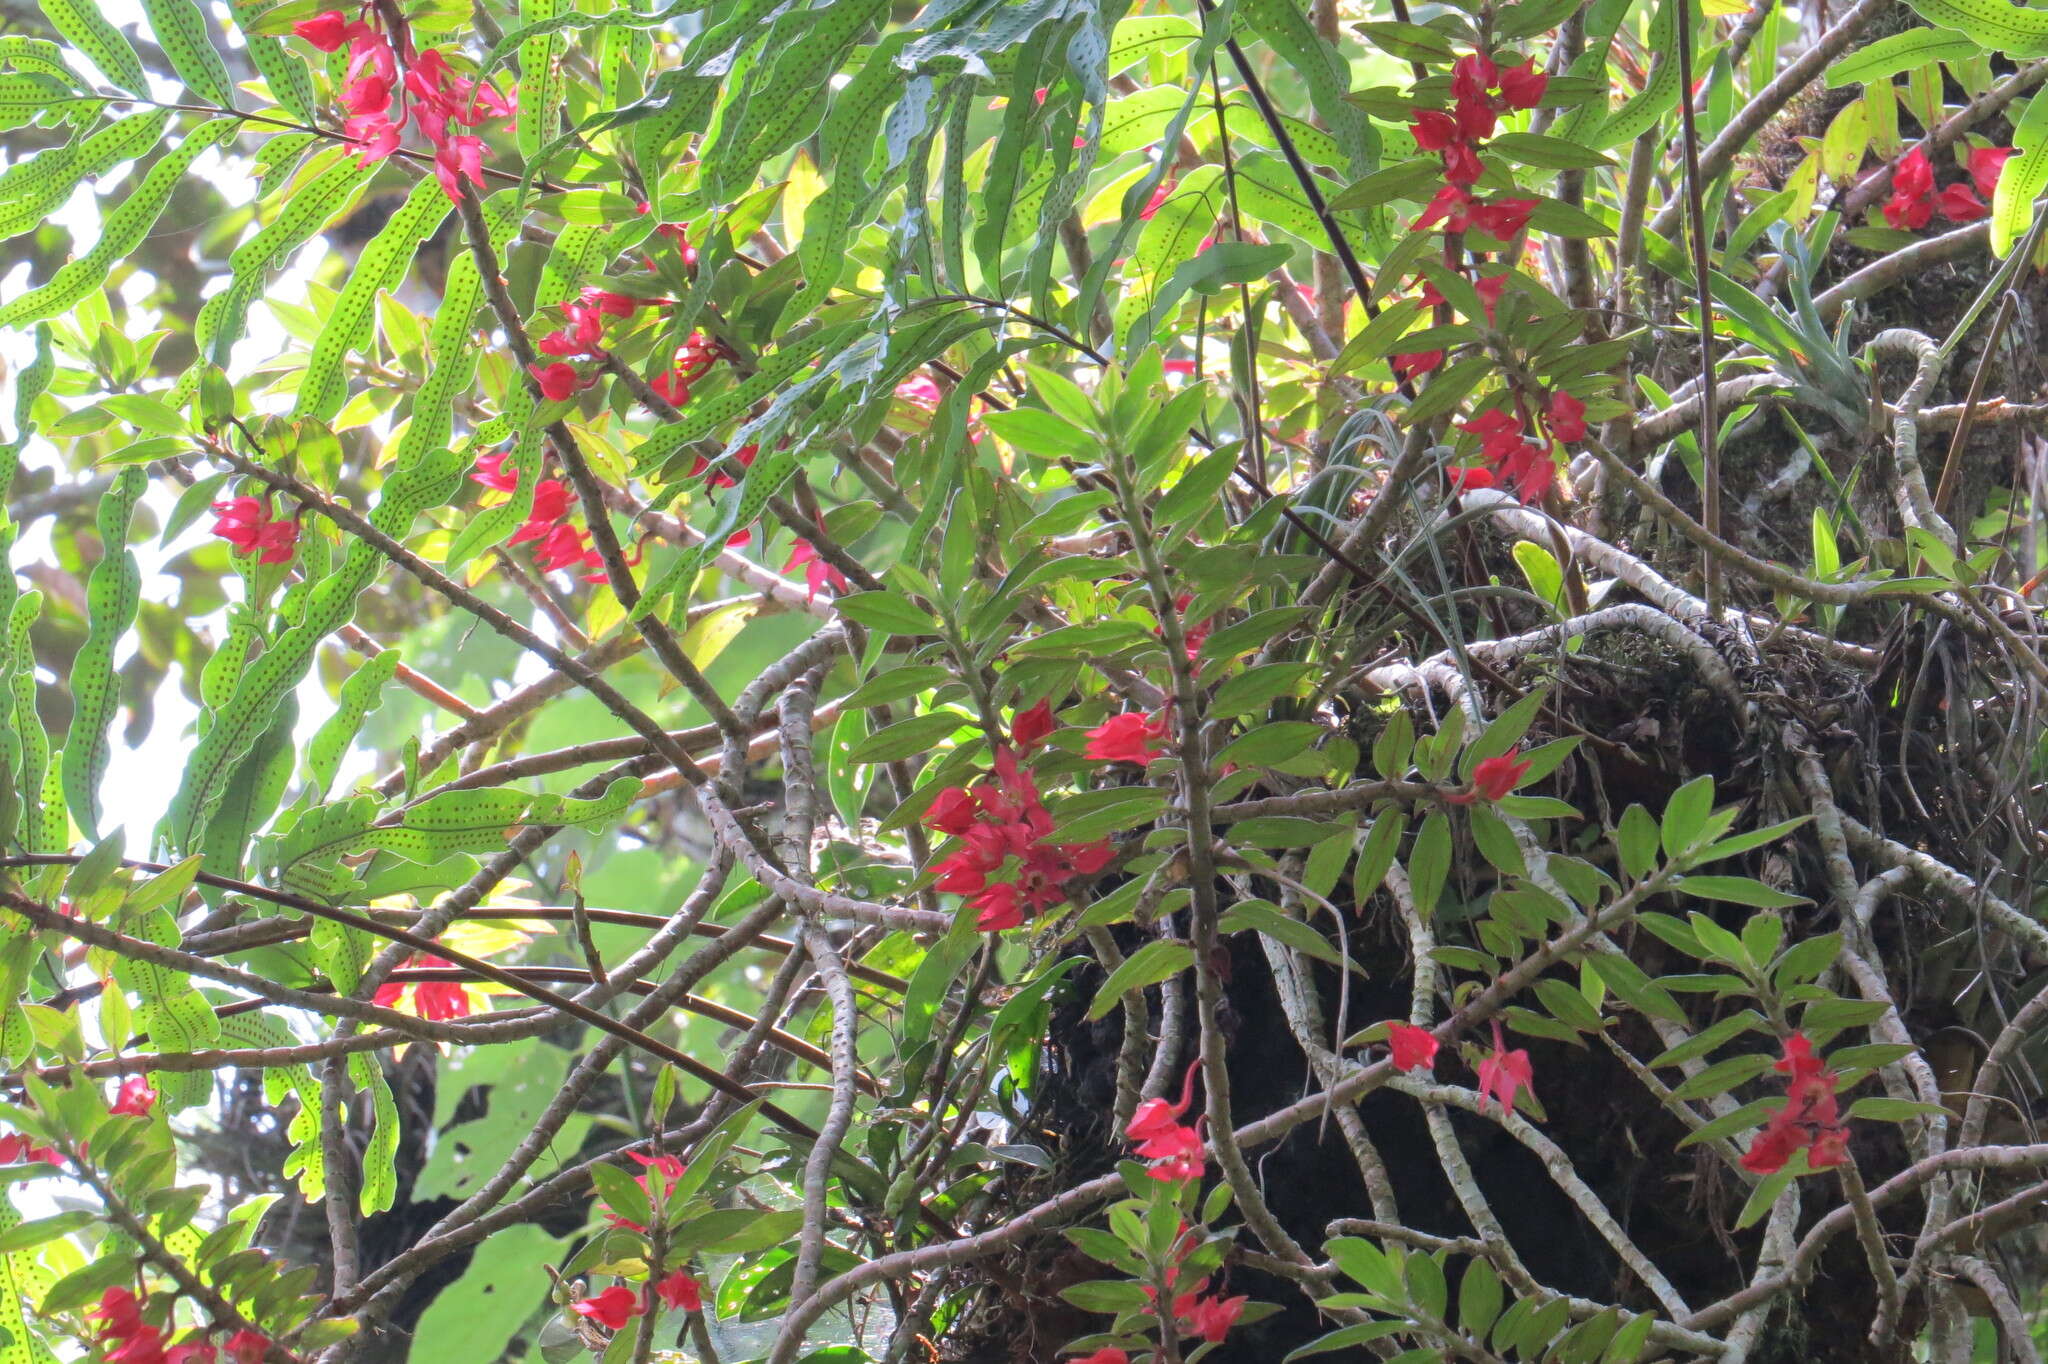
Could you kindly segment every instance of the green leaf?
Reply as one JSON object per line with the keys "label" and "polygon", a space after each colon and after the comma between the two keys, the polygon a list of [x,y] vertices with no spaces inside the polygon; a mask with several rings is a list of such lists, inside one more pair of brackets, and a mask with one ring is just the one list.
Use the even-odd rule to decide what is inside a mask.
{"label": "green leaf", "polygon": [[1674,1097],[1683,1100],[1703,1098],[1723,1093],[1770,1070],[1774,1060],[1769,1054],[1755,1053],[1729,1058],[1709,1066],[1684,1081],[1673,1090]]}
{"label": "green leaf", "polygon": [[1123,995],[1161,982],[1193,966],[1195,959],[1194,949],[1182,940],[1162,939],[1147,943],[1129,956],[1103,983],[1089,1006],[1086,1016],[1090,1021],[1104,1017],[1118,1006]]}
{"label": "green leaf", "polygon": [[1738,1214],[1735,1225],[1737,1230],[1745,1229],[1763,1218],[1771,1209],[1785,1189],[1803,1170],[1805,1163],[1804,1152],[1799,1152],[1785,1168],[1764,1177],[1756,1186]]}
{"label": "green leaf", "polygon": [[1482,1258],[1474,1258],[1468,1264],[1460,1282],[1458,1313],[1458,1325],[1474,1337],[1482,1337],[1497,1318],[1503,1305],[1504,1293],[1500,1278],[1489,1262]]}
{"label": "green leaf", "polygon": [[1278,698],[1297,693],[1303,684],[1320,669],[1320,665],[1308,663],[1276,663],[1253,668],[1226,681],[1218,689],[1211,703],[1210,715],[1221,718],[1262,711]]}
{"label": "green leaf", "polygon": [[1440,810],[1426,816],[1411,849],[1407,867],[1416,911],[1425,919],[1433,914],[1448,876],[1450,866],[1451,840],[1448,820]]}
{"label": "green leaf", "polygon": [[235,120],[220,119],[205,123],[189,132],[177,149],[158,160],[132,194],[104,218],[101,237],[89,251],[68,261],[44,284],[0,306],[0,330],[56,316],[103,284],[114,265],[132,254],[168,204],[173,191],[200,154],[236,134],[240,126]]}
{"label": "green leaf", "polygon": [[186,86],[203,99],[224,107],[234,107],[233,86],[227,68],[207,37],[205,22],[195,0],[143,0],[144,9],[160,48]]}
{"label": "green leaf", "polygon": [[112,658],[118,641],[135,619],[140,599],[140,569],[127,543],[132,511],[148,483],[141,468],[124,468],[97,509],[97,527],[104,554],[88,580],[89,632],[73,663],[71,682],[74,711],[61,762],[65,800],[74,820],[89,838],[99,838],[100,788],[113,752],[107,732],[119,699]]}
{"label": "green leaf", "polygon": [[1715,876],[1687,876],[1674,881],[1670,887],[1673,891],[1706,899],[1729,902],[1764,908],[1782,908],[1811,902],[1803,897],[1787,895],[1750,878]]}
{"label": "green leaf", "polygon": [[1712,808],[1714,785],[1712,776],[1701,776],[1684,784],[1669,798],[1661,824],[1661,839],[1665,855],[1674,858],[1689,852],[1700,837]]}
{"label": "green leaf", "polygon": [[1289,916],[1266,901],[1244,901],[1236,904],[1219,916],[1218,927],[1222,932],[1256,931],[1317,959],[1341,968],[1346,963],[1335,947],[1309,924]]}
{"label": "green leaf", "polygon": [[1600,153],[1568,139],[1531,133],[1508,132],[1498,135],[1487,142],[1487,148],[1521,164],[1536,167],[1558,169],[1605,168],[1613,166],[1611,159]]}
{"label": "green leaf", "polygon": [[1982,46],[2015,57],[2048,57],[2048,14],[2007,4],[2002,0],[1908,0],[1910,7],[1938,28],[1961,32]]}
{"label": "green leaf", "polygon": [[1951,1116],[1943,1105],[1882,1097],[1867,1097],[1853,1102],[1844,1116],[1851,1121],[1860,1119],[1888,1122],[1904,1122],[1920,1117]]}
{"label": "green leaf", "polygon": [[1290,1364],[1295,1360],[1369,1344],[1403,1329],[1405,1324],[1398,1321],[1382,1320],[1362,1322],[1340,1328],[1292,1351],[1284,1357],[1282,1364]]}
{"label": "green leaf", "polygon": [[835,609],[857,623],[898,636],[932,635],[937,633],[937,622],[928,614],[899,593],[884,590],[848,594],[835,599]]}
{"label": "green leaf", "polygon": [[1960,31],[1941,28],[1917,28],[1880,38],[1829,63],[1824,74],[1826,87],[1833,89],[1855,83],[1887,81],[1897,74],[1935,62],[1965,60],[1983,51],[1975,40]]}
{"label": "green leaf", "polygon": [[1714,1142],[1739,1135],[1767,1122],[1771,1115],[1783,1107],[1784,1099],[1775,1097],[1752,1102],[1708,1122],[1688,1133],[1677,1144],[1678,1149],[1702,1143]]}
{"label": "green leaf", "polygon": [[[2048,101],[2037,96],[2029,102],[2014,130],[2012,144],[2018,153],[2003,165],[1993,196],[1990,226],[1993,253],[2003,259],[2032,226],[2036,200],[2048,185]],[[2015,20],[2022,16],[2043,28],[2043,53],[2048,55],[2048,12],[2013,9]],[[1986,0],[1935,0],[1942,4],[1968,3],[1974,5]],[[1999,0],[1988,0],[1995,7]]]}
{"label": "green leaf", "polygon": [[132,45],[104,15],[101,6],[93,0],[42,0],[41,8],[54,29],[73,47],[83,54],[116,86],[132,93],[146,94],[148,89],[142,65]]}
{"label": "green leaf", "polygon": [[[0,1335],[0,1364],[56,1364],[57,1356],[44,1344],[35,1324],[34,1311],[39,1302],[48,1310],[45,1294],[51,1289],[51,1275],[31,1256],[19,1253],[0,1255]],[[9,1195],[0,1191],[0,1237],[11,1234],[24,1224]],[[132,1270],[132,1261],[126,1256],[104,1255],[100,1261],[124,1272]],[[80,1298],[77,1306],[89,1299]]]}

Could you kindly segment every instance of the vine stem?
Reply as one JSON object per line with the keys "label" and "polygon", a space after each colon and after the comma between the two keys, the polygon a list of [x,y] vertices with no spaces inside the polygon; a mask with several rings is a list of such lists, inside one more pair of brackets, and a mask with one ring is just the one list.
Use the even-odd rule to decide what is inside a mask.
{"label": "vine stem", "polygon": [[[791,1132],[814,1138],[813,1128],[740,1083],[682,1051],[516,973],[410,931],[303,897],[293,897],[294,905],[306,913],[445,960],[640,1048],[744,1103],[761,1102],[763,1113]],[[55,913],[14,892],[0,892],[6,906],[45,929],[55,929],[125,955],[162,960],[192,974],[208,974],[218,978],[232,971],[232,982],[259,993],[268,981],[185,953],[178,953]],[[345,996],[325,996],[347,1017],[370,1018],[390,1026],[405,1026],[410,1016],[351,1000],[347,1009],[339,1008]],[[0,865],[46,864],[57,855],[30,855],[0,859]],[[315,999],[309,992],[291,991]]]}
{"label": "vine stem", "polygon": [[[1722,474],[1717,444],[1714,332],[1710,282],[1711,248],[1705,217],[1698,134],[1693,97],[1693,16],[1690,0],[1676,0],[1677,58],[1680,72],[1682,140],[1686,210],[1692,251],[1699,322],[1700,369],[1701,377],[1699,442],[1703,468],[1703,512],[1706,529],[1717,539],[1722,538]],[[1721,602],[1720,563],[1710,554],[1702,553],[1703,591],[1710,615],[1718,616]]]}

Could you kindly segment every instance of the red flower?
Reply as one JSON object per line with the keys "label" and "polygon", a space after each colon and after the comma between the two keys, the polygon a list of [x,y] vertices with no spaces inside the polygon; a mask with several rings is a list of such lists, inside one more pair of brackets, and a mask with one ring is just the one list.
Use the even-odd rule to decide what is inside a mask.
{"label": "red flower", "polygon": [[1248,1299],[1246,1294],[1226,1299],[1210,1297],[1197,1300],[1186,1315],[1193,1333],[1210,1343],[1221,1343],[1236,1323]]}
{"label": "red flower", "polygon": [[1978,147],[1970,152],[1968,163],[1970,177],[1977,193],[1987,200],[1994,196],[2005,162],[2017,153],[2015,148]]}
{"label": "red flower", "polygon": [[141,1325],[128,1335],[119,1347],[106,1353],[104,1357],[108,1364],[167,1364],[162,1334],[155,1326]]}
{"label": "red flower", "polygon": [[31,1139],[19,1133],[0,1135],[0,1165],[28,1162],[61,1163],[63,1157],[53,1148],[35,1145]]}
{"label": "red flower", "polygon": [[1990,206],[1983,201],[1969,185],[1958,182],[1943,189],[1936,198],[1936,204],[1943,215],[1951,221],[1965,223],[1981,219],[1990,213]]}
{"label": "red flower", "polygon": [[1479,467],[1459,467],[1448,470],[1448,474],[1454,494],[1476,489],[1493,489],[1499,485],[1495,475],[1491,470]]}
{"label": "red flower", "polygon": [[969,898],[969,906],[977,911],[976,928],[985,932],[998,932],[1022,926],[1024,914],[1017,884],[1009,882],[998,882],[986,886]]}
{"label": "red flower", "polygon": [[1179,1102],[1171,1103],[1162,1098],[1148,1099],[1138,1106],[1124,1133],[1133,1144],[1134,1154],[1150,1162],[1148,1176],[1165,1183],[1201,1178],[1204,1168],[1204,1152],[1199,1120],[1192,1127],[1180,1121],[1192,1102],[1192,1088],[1199,1061],[1188,1065]]}
{"label": "red flower", "polygon": [[1783,1056],[1773,1066],[1788,1078],[1786,1105],[1774,1114],[1740,1161],[1752,1173],[1767,1174],[1780,1170],[1796,1151],[1807,1149],[1809,1169],[1831,1168],[1847,1162],[1847,1131],[1841,1121],[1835,1092],[1836,1078],[1813,1052],[1811,1042],[1800,1032],[1786,1039]]}
{"label": "red flower", "polygon": [[159,1097],[157,1092],[150,1086],[146,1077],[138,1074],[126,1077],[121,1084],[116,1098],[109,1108],[109,1113],[146,1117]]}
{"label": "red flower", "polygon": [[1509,281],[1512,271],[1503,271],[1473,280],[1474,289],[1480,298],[1489,323],[1494,322],[1496,309]]}
{"label": "red flower", "polygon": [[[758,456],[759,446],[752,443],[739,447],[730,458],[744,468],[750,468]],[[719,489],[737,486],[737,480],[721,467],[718,472],[713,473],[707,484],[711,489]],[[689,476],[694,477],[703,472],[711,462],[699,454],[689,472]]]}
{"label": "red flower", "polygon": [[532,363],[527,368],[539,387],[543,397],[550,401],[564,401],[594,382],[581,376],[574,366],[561,361],[548,364]]}
{"label": "red flower", "polygon": [[1445,356],[1445,351],[1440,349],[1426,352],[1396,354],[1390,357],[1390,365],[1397,377],[1410,382],[1420,375],[1431,372],[1440,366]]}
{"label": "red flower", "polygon": [[1021,767],[1009,746],[997,747],[994,780],[977,782],[971,789],[943,789],[924,819],[929,826],[960,836],[964,844],[937,865],[937,890],[965,895],[982,931],[999,931],[1020,926],[1028,915],[1048,910],[1065,898],[1064,884],[1075,877],[1093,874],[1109,864],[1115,854],[1106,840],[1085,844],[1052,844],[1043,841],[1052,829],[1052,819],[1041,802],[1030,773]]}
{"label": "red flower", "polygon": [[1460,130],[1456,121],[1451,115],[1435,110],[1424,110],[1417,113],[1416,120],[1408,126],[1420,149],[1430,151],[1441,151],[1460,140]]}
{"label": "red flower", "polygon": [[923,817],[923,822],[931,829],[956,836],[964,835],[974,825],[978,806],[966,788],[950,787],[941,790]]}
{"label": "red flower", "polygon": [[588,547],[585,530],[564,524],[555,527],[540,544],[535,553],[535,564],[545,572],[560,569],[594,568],[602,565],[601,555]]}
{"label": "red flower", "polygon": [[[373,1002],[387,1008],[400,1007],[400,1000],[409,988],[412,994],[412,1012],[429,1021],[441,1021],[469,1015],[472,1010],[465,987],[455,982],[422,982],[414,984],[387,981],[374,995]],[[410,965],[423,969],[452,969],[452,963],[435,955],[415,957]]]}
{"label": "red flower", "polygon": [[383,112],[388,109],[391,97],[391,85],[385,80],[373,73],[343,88],[341,92],[341,101],[351,114],[360,116]]}
{"label": "red flower", "polygon": [[1038,704],[1027,710],[1018,712],[1013,718],[1011,728],[1012,739],[1022,751],[1028,753],[1043,742],[1057,726],[1047,701],[1041,700]]}
{"label": "red flower", "polygon": [[1566,392],[1561,390],[1554,392],[1549,403],[1547,415],[1550,432],[1555,439],[1568,443],[1584,440],[1588,431],[1583,417],[1586,410],[1585,404]]}
{"label": "red flower", "polygon": [[1468,189],[1478,181],[1483,173],[1483,166],[1472,146],[1463,142],[1455,142],[1443,150],[1442,155],[1445,179],[1452,186]]}
{"label": "red flower", "polygon": [[516,490],[518,479],[517,469],[507,467],[505,462],[510,456],[508,451],[479,457],[476,461],[470,479],[490,489],[509,493]]}
{"label": "red flower", "polygon": [[225,1348],[233,1364],[259,1364],[266,1356],[271,1344],[270,1340],[256,1331],[244,1328],[238,1331],[225,1342]]}
{"label": "red flower", "polygon": [[[1154,190],[1147,203],[1138,215],[1140,220],[1150,221],[1174,190],[1174,183],[1170,180],[1163,183]],[[900,385],[897,391],[902,396],[902,389]]]}
{"label": "red flower", "polygon": [[1532,1087],[1533,1069],[1526,1050],[1507,1051],[1502,1040],[1500,1025],[1497,1019],[1492,1024],[1494,1052],[1480,1062],[1478,1069],[1481,1094],[1480,1106],[1483,1111],[1487,1097],[1499,1100],[1504,1115],[1513,1111],[1517,1092]]}
{"label": "red flower", "polygon": [[258,562],[266,565],[290,561],[299,530],[296,520],[272,520],[266,500],[251,496],[210,504],[217,519],[211,530],[212,534],[227,541],[242,553],[259,553]]}
{"label": "red flower", "polygon": [[352,24],[337,9],[319,12],[313,18],[293,24],[293,31],[320,51],[330,53],[337,50],[354,35],[352,31],[365,27],[359,23]]}
{"label": "red flower", "polygon": [[141,1304],[133,1292],[124,1287],[114,1286],[104,1290],[98,1306],[87,1310],[84,1315],[104,1323],[100,1328],[101,1337],[126,1338],[142,1328]]}
{"label": "red flower", "polygon": [[1509,107],[1520,109],[1531,109],[1540,103],[1547,88],[1548,77],[1535,71],[1533,58],[1519,66],[1499,72],[1498,83],[1502,96]]}
{"label": "red flower", "polygon": [[1397,1070],[1405,1072],[1432,1067],[1440,1045],[1438,1039],[1426,1028],[1399,1022],[1391,1022],[1387,1028],[1392,1062]]}
{"label": "red flower", "polygon": [[658,376],[649,382],[649,389],[671,406],[681,408],[691,401],[692,390],[685,376],[679,371],[671,371]]}
{"label": "red flower", "polygon": [[555,479],[545,479],[535,486],[532,507],[527,519],[513,536],[510,543],[517,544],[546,539],[555,524],[567,513],[574,497],[565,483]]}
{"label": "red flower", "polygon": [[1101,725],[1087,733],[1089,741],[1084,752],[1085,758],[1109,762],[1130,762],[1144,766],[1163,749],[1166,730],[1164,711],[1148,714],[1129,712],[1111,717]]}
{"label": "red flower", "polygon": [[1463,233],[1471,223],[1470,210],[1473,198],[1466,190],[1454,185],[1446,185],[1436,193],[1422,212],[1411,224],[1413,230],[1427,230],[1441,224],[1447,232]]}
{"label": "red flower", "polygon": [[472,135],[459,135],[438,147],[434,159],[435,174],[445,194],[452,202],[461,203],[461,181],[466,180],[479,188],[485,183],[481,174],[483,144],[481,138]]}
{"label": "red flower", "polygon": [[582,290],[581,301],[586,307],[593,308],[601,315],[629,318],[642,306],[667,307],[666,301],[646,299],[617,293],[590,286]]}
{"label": "red flower", "polygon": [[1507,753],[1480,761],[1474,768],[1471,792],[1449,794],[1446,799],[1453,804],[1471,804],[1478,800],[1497,802],[1512,792],[1532,765],[1532,760],[1516,761],[1520,748],[1511,748]]}
{"label": "red flower", "polygon": [[1485,204],[1475,205],[1469,213],[1472,225],[1504,243],[1519,234],[1526,226],[1539,201],[1532,199],[1501,198]]}
{"label": "red flower", "polygon": [[1933,169],[1924,150],[1917,145],[1897,164],[1892,183],[1892,195],[1883,208],[1883,215],[1887,223],[1895,229],[1918,229],[1926,226],[1933,213]]}
{"label": "red flower", "polygon": [[1204,1151],[1199,1120],[1196,1126],[1173,1126],[1160,1135],[1139,1144],[1134,1148],[1134,1153],[1150,1162],[1147,1172],[1148,1177],[1163,1182],[1177,1182],[1200,1178],[1204,1170]]}
{"label": "red flower", "polygon": [[1484,101],[1498,82],[1497,68],[1490,58],[1477,52],[1460,58],[1454,63],[1451,88],[1454,99]]}
{"label": "red flower", "polygon": [[844,595],[851,590],[850,585],[842,572],[822,559],[811,542],[805,539],[798,539],[789,560],[782,570],[787,575],[801,566],[804,570],[808,589],[807,601],[814,601],[820,587],[830,587],[835,595]]}
{"label": "red flower", "polygon": [[1125,1130],[1125,1136],[1135,1143],[1150,1141],[1177,1127],[1192,1102],[1192,1089],[1199,1061],[1189,1064],[1185,1073],[1182,1093],[1177,1104],[1160,1097],[1145,1100],[1139,1104]]}
{"label": "red flower", "polygon": [[691,1276],[682,1270],[677,1270],[655,1283],[654,1288],[657,1295],[671,1308],[693,1313],[701,1312],[703,1307],[700,1284]]}
{"label": "red flower", "polygon": [[571,1310],[614,1331],[622,1329],[630,1319],[640,1314],[642,1307],[638,1293],[623,1285],[616,1285],[597,1295],[578,1300],[571,1304]]}
{"label": "red flower", "polygon": [[1492,136],[1497,126],[1497,112],[1492,101],[1484,97],[1460,96],[1455,103],[1452,117],[1461,137],[1474,140],[1483,140]]}
{"label": "red flower", "polygon": [[1934,171],[1923,147],[1916,145],[1900,161],[1895,170],[1892,186],[1895,193],[1916,197],[1931,192],[1934,182]]}

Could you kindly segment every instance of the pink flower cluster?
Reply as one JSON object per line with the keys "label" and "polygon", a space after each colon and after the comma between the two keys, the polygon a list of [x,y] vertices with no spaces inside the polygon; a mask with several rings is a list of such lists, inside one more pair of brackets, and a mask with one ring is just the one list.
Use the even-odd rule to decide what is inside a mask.
{"label": "pink flower cluster", "polygon": [[[544,571],[582,569],[581,580],[594,583],[607,582],[602,557],[589,545],[587,530],[567,523],[566,518],[574,502],[572,490],[559,479],[543,479],[535,485],[532,506],[527,519],[513,535],[510,544],[535,543],[535,564]],[[513,492],[518,486],[518,471],[507,463],[509,456],[503,452],[479,457],[470,480],[496,491]],[[637,549],[627,560],[636,564],[640,557]]]}
{"label": "pink flower cluster", "polygon": [[[634,1318],[640,1316],[648,1304],[641,1295],[625,1285],[621,1284],[571,1303],[572,1311],[613,1331],[621,1330]],[[701,1284],[685,1271],[677,1269],[652,1285],[652,1293],[671,1308],[693,1313],[702,1312]]]}
{"label": "pink flower cluster", "polygon": [[656,394],[675,407],[685,406],[691,401],[691,386],[725,354],[723,346],[700,332],[692,331],[673,355],[670,368],[650,382],[650,386]]}
{"label": "pink flower cluster", "polygon": [[1964,224],[1987,216],[2005,162],[2016,153],[2014,148],[1978,147],[1969,154],[1969,183],[1955,183],[1935,194],[1934,169],[1923,147],[1916,145],[1898,164],[1894,172],[1891,196],[1881,210],[1888,225],[1896,229],[1925,228],[1937,207],[1948,220]]}
{"label": "pink flower cluster", "polygon": [[808,539],[799,539],[795,542],[792,554],[783,569],[784,574],[792,573],[801,568],[804,572],[808,590],[807,601],[813,601],[821,587],[829,587],[834,595],[844,595],[851,590],[849,582],[841,571],[821,558],[813,544]]}
{"label": "pink flower cluster", "polygon": [[[510,119],[516,116],[515,102],[492,87],[457,74],[439,49],[415,52],[410,33],[401,26],[391,35],[365,19],[347,20],[339,10],[328,10],[293,26],[296,33],[319,50],[331,53],[347,46],[349,58],[339,98],[348,113],[343,132],[360,146],[359,162],[366,166],[387,158],[401,146],[401,131],[413,121],[434,150],[434,172],[449,200],[460,203],[462,181],[481,187],[484,145],[479,135],[454,131],[458,127],[475,128],[491,117]],[[367,4],[362,12],[381,22],[387,11]]]}
{"label": "pink flower cluster", "polygon": [[[1503,407],[1492,408],[1471,420],[1459,424],[1461,429],[1479,439],[1482,465],[1452,470],[1453,484],[1458,491],[1486,488],[1511,489],[1524,503],[1538,503],[1554,484],[1557,466],[1552,453],[1554,444],[1583,440],[1587,433],[1584,403],[1562,390],[1555,392],[1539,418],[1532,422],[1520,414],[1523,406],[1517,397],[1516,414]],[[1529,426],[1534,426],[1537,439],[1530,439]]]}
{"label": "pink flower cluster", "polygon": [[1167,1183],[1201,1179],[1204,1171],[1204,1144],[1201,1134],[1202,1116],[1192,1126],[1181,1121],[1191,1104],[1194,1079],[1199,1066],[1199,1060],[1188,1067],[1179,1100],[1173,1104],[1162,1098],[1148,1099],[1139,1104],[1125,1130],[1125,1136],[1134,1144],[1134,1153],[1149,1162],[1148,1177]]}
{"label": "pink flower cluster", "polygon": [[[1092,874],[1106,867],[1115,855],[1107,840],[1081,844],[1056,844],[1046,841],[1053,824],[1031,777],[1008,744],[996,747],[993,779],[942,790],[924,816],[927,827],[962,839],[961,846],[938,863],[937,889],[966,896],[980,930],[993,932],[1021,926],[1028,915],[1039,915],[1065,899],[1064,884],[1076,876]],[[1054,726],[1049,706],[1042,703],[1016,716],[1011,737],[1025,754],[1041,743]]]}
{"label": "pink flower cluster", "polygon": [[[1460,58],[1452,67],[1453,110],[1421,109],[1410,127],[1420,149],[1440,154],[1445,182],[1411,226],[1419,231],[1438,228],[1454,236],[1475,228],[1506,244],[1523,231],[1538,201],[1504,194],[1481,198],[1471,191],[1483,172],[1479,151],[1495,131],[1499,114],[1510,109],[1530,109],[1541,103],[1549,78],[1535,71],[1533,59],[1503,71],[1489,56],[1476,53]],[[1397,376],[1406,382],[1435,369],[1445,359],[1443,350],[1394,354],[1390,362]],[[1474,280],[1490,320],[1506,277],[1504,273]],[[1445,304],[1441,295],[1426,283],[1420,299],[1433,307]]]}
{"label": "pink flower cluster", "polygon": [[1509,1050],[1505,1047],[1500,1022],[1496,1017],[1491,1022],[1494,1051],[1479,1062],[1480,1111],[1484,1111],[1485,1102],[1489,1097],[1498,1101],[1504,1116],[1513,1112],[1518,1091],[1533,1088],[1533,1066],[1526,1050],[1521,1049]]}
{"label": "pink flower cluster", "polygon": [[261,1364],[272,1345],[268,1338],[247,1328],[236,1331],[218,1347],[203,1338],[183,1345],[167,1346],[163,1330],[143,1319],[142,1301],[126,1287],[107,1287],[96,1307],[87,1310],[86,1316],[101,1323],[97,1336],[106,1364],[217,1364],[224,1356],[228,1364]]}
{"label": "pink flower cluster", "polygon": [[1798,1150],[1808,1151],[1808,1168],[1816,1170],[1839,1166],[1847,1162],[1847,1130],[1840,1118],[1836,1093],[1837,1078],[1813,1052],[1811,1041],[1797,1031],[1785,1040],[1783,1055],[1773,1066],[1777,1072],[1787,1076],[1787,1104],[1772,1116],[1740,1161],[1752,1173],[1767,1174],[1779,1171]]}
{"label": "pink flower cluster", "polygon": [[[1223,1342],[1242,1314],[1249,1295],[1223,1296],[1222,1291],[1210,1292],[1210,1281],[1206,1276],[1183,1289],[1180,1284],[1188,1252],[1198,1243],[1195,1233],[1184,1221],[1173,1252],[1173,1262],[1166,1267],[1164,1278],[1170,1301],[1172,1324],[1178,1336],[1192,1336],[1212,1344]],[[1120,1349],[1111,1346],[1069,1364],[1128,1364],[1128,1356]],[[1142,1286],[1151,1306],[1145,1310],[1152,1315],[1158,1315],[1159,1290],[1150,1285]]]}
{"label": "pink flower cluster", "polygon": [[292,558],[299,531],[297,520],[271,519],[268,501],[251,495],[210,504],[216,519],[210,531],[213,535],[229,542],[240,553],[257,553],[259,564],[273,564],[287,562]]}

